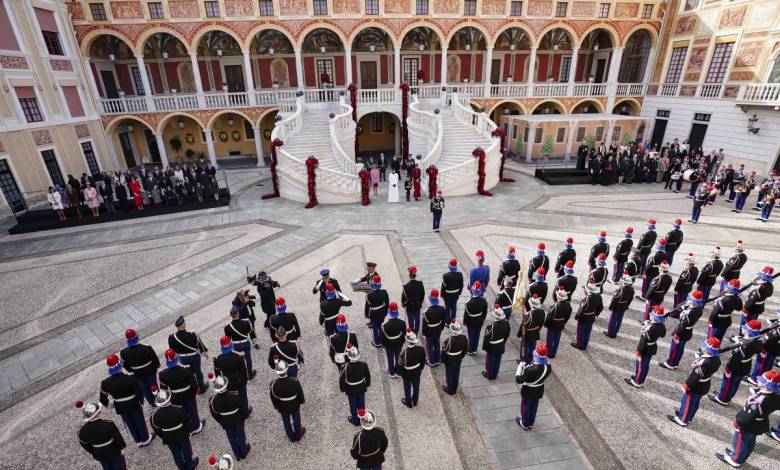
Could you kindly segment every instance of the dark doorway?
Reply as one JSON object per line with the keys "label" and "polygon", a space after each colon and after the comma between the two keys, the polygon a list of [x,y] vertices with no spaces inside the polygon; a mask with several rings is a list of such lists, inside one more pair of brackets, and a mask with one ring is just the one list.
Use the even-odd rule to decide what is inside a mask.
{"label": "dark doorway", "polygon": [[368,89],[373,89],[377,88],[377,63],[373,61],[360,61],[360,84],[361,88]]}
{"label": "dark doorway", "polygon": [[0,159],[0,188],[2,191],[8,205],[14,213],[18,213],[27,210],[23,196],[6,159]]}
{"label": "dark doorway", "polygon": [[656,119],[655,121],[654,128],[651,140],[651,148],[655,147],[656,148],[660,149],[663,143],[664,138],[668,120],[662,119]]}
{"label": "dark doorway", "polygon": [[224,66],[226,82],[229,92],[245,92],[245,86],[243,68],[241,65],[226,65]]}
{"label": "dark doorway", "polygon": [[501,80],[501,59],[493,59],[491,65],[491,76],[490,80],[492,84],[500,84]]}
{"label": "dark doorway", "polygon": [[100,72],[104,87],[104,91],[106,98],[112,99],[119,97],[117,85],[112,71],[101,70]]}
{"label": "dark doorway", "polygon": [[597,61],[595,77],[594,81],[597,83],[604,83],[604,74],[606,67],[606,59],[598,59]]}
{"label": "dark doorway", "polygon": [[132,168],[136,166],[136,161],[135,157],[129,136],[128,132],[123,132],[118,134],[123,154],[128,168]]}
{"label": "dark doorway", "polygon": [[406,57],[403,59],[402,78],[402,82],[410,85],[411,86],[416,86],[420,83],[417,77],[417,73],[420,68],[419,63],[419,59],[414,57]]}
{"label": "dark doorway", "polygon": [[153,162],[157,163],[161,162],[161,158],[157,144],[156,138],[153,134],[149,129],[144,129],[145,137],[150,153],[151,158]]}
{"label": "dark doorway", "polygon": [[693,123],[688,140],[689,144],[689,148],[696,149],[701,147],[707,130],[707,124]]}
{"label": "dark doorway", "polygon": [[45,167],[53,184],[58,185],[64,188],[65,186],[65,181],[55,154],[53,150],[43,150],[41,154]]}

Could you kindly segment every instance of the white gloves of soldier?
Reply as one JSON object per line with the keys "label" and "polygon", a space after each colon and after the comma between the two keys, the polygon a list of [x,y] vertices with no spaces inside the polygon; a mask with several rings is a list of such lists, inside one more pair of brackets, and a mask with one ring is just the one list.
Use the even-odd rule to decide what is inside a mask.
{"label": "white gloves of soldier", "polygon": [[338,291],[337,292],[338,297],[339,297],[346,302],[350,301],[350,299],[345,295],[342,292]]}
{"label": "white gloves of soldier", "polygon": [[526,367],[526,363],[524,362],[520,362],[517,367],[515,375],[518,376],[520,376],[523,372],[524,368]]}

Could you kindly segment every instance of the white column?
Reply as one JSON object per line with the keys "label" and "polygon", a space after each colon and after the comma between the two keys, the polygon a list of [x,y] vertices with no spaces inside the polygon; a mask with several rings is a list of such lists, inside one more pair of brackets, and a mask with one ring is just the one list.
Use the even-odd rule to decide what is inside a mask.
{"label": "white column", "polygon": [[301,49],[298,48],[294,49],[295,56],[296,70],[296,74],[298,85],[298,89],[302,91],[305,87],[304,78],[304,72],[302,56]]}
{"label": "white column", "polygon": [[158,151],[160,155],[161,159],[161,164],[163,168],[170,166],[163,134],[155,134],[157,145]]}
{"label": "white column", "polygon": [[656,59],[656,51],[655,47],[651,47],[649,51],[645,67],[644,74],[642,81],[643,85],[649,83],[652,68]]}
{"label": "white column", "polygon": [[607,81],[607,107],[606,112],[611,114],[614,105],[617,86],[617,80],[622,60],[623,48],[613,48],[612,56]]}
{"label": "white column", "polygon": [[[608,127],[607,134],[603,140],[604,140],[606,148],[609,149],[610,144],[611,146],[613,134],[615,121],[611,120],[612,121],[609,121]],[[610,108],[607,112],[611,114],[611,110]]]}
{"label": "white column", "polygon": [[397,88],[400,87],[401,81],[401,48],[394,48],[394,60],[393,64],[394,78],[395,87]]}
{"label": "white column", "polygon": [[535,138],[535,126],[531,125],[529,128],[527,147],[527,153],[525,159],[526,162],[530,162],[532,157],[532,151],[533,145]]}
{"label": "white column", "polygon": [[490,73],[492,70],[492,60],[493,48],[489,46],[486,50],[484,57],[483,72],[484,91],[483,96],[488,99],[490,96],[491,80]]}
{"label": "white column", "polygon": [[[352,68],[351,52],[351,48],[345,48],[345,65],[346,71],[345,76],[346,74],[345,80],[347,85],[351,84],[353,79]],[[335,76],[334,79],[335,81]]]}
{"label": "white column", "polygon": [[572,48],[572,56],[570,66],[570,70],[568,79],[567,94],[568,96],[572,96],[574,87],[577,69],[577,63],[579,48]]}
{"label": "white column", "polygon": [[198,62],[197,55],[198,54],[194,53],[190,55],[191,59],[191,63],[195,80],[197,96],[199,107],[204,108],[206,107],[205,100],[204,91],[202,82]]}
{"label": "white column", "polygon": [[574,140],[576,129],[577,122],[574,121],[570,123],[568,130],[569,133],[567,137],[567,142],[565,156],[568,159],[571,155],[573,147]]}
{"label": "white column", "polygon": [[447,85],[447,48],[442,46],[441,67],[440,65],[441,73],[441,86],[444,87]]}
{"label": "white column", "polygon": [[121,164],[117,154],[113,136],[117,133],[115,132],[111,135],[106,135],[108,149],[112,160],[115,166],[114,170],[122,170],[123,168],[122,164]]}
{"label": "white column", "polygon": [[255,102],[255,87],[250,55],[250,51],[243,51],[244,67],[244,72],[246,85],[246,89],[248,100],[249,105],[254,106]]}
{"label": "white column", "polygon": [[528,69],[527,86],[527,92],[529,97],[533,96],[533,92],[535,77],[535,67],[537,48],[531,48],[530,52]]}
{"label": "white column", "polygon": [[396,131],[394,135],[394,156],[400,156],[402,152],[401,137],[401,135],[400,126],[396,126]]}
{"label": "white column", "polygon": [[258,159],[257,167],[264,167],[265,165],[262,144],[262,132],[260,127],[254,127],[253,130],[255,138],[255,144],[256,152]]}
{"label": "white column", "polygon": [[153,107],[152,94],[152,90],[147,72],[146,71],[144,59],[142,55],[138,55],[140,56],[136,56],[137,64],[141,78],[143,89],[144,87],[146,105],[149,112],[154,111]]}
{"label": "white column", "polygon": [[212,134],[211,129],[204,129],[209,157],[212,166],[217,167],[217,159],[215,147]]}
{"label": "white column", "polygon": [[102,114],[103,111],[101,102],[101,98],[95,81],[95,77],[92,71],[91,62],[89,58],[85,58],[84,60],[86,79],[90,87],[91,93],[95,100],[95,108],[98,114]]}

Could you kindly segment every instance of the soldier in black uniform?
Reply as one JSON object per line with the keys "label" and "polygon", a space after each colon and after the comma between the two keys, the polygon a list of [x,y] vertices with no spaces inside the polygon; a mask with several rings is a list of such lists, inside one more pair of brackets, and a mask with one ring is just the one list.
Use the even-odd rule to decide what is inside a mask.
{"label": "soldier in black uniform", "polygon": [[325,299],[320,302],[320,308],[319,323],[323,328],[326,336],[334,335],[339,313],[342,307],[347,307],[352,306],[352,301],[337,289],[333,283],[327,283],[325,290]]}
{"label": "soldier in black uniform", "polygon": [[501,307],[507,319],[511,318],[513,310],[513,306],[515,291],[515,287],[513,287],[514,282],[508,278],[505,278],[503,287],[501,287],[495,299],[494,303]]}
{"label": "soldier in black uniform", "polygon": [[[674,289],[675,294],[674,295],[673,305],[676,307],[684,302],[688,295],[693,289],[693,285],[696,281],[700,272],[695,265],[695,259],[692,252],[687,254],[689,255],[685,258],[686,266],[680,274],[676,282]],[[673,313],[672,316],[676,317],[677,315]]]}
{"label": "soldier in black uniform", "polygon": [[409,326],[415,334],[419,334],[420,322],[420,315],[422,306],[425,296],[425,289],[422,282],[416,279],[417,273],[417,269],[414,265],[408,268],[409,281],[403,287],[401,300],[402,304],[406,311],[407,321]]}
{"label": "soldier in black uniform", "polygon": [[396,302],[390,302],[389,313],[388,318],[382,323],[381,330],[382,344],[386,352],[388,368],[388,375],[392,378],[398,378],[397,371],[397,365],[404,342],[404,335],[407,330],[407,326],[405,322],[398,317],[398,307]]}
{"label": "soldier in black uniform", "polygon": [[520,265],[519,261],[515,259],[515,248],[510,246],[507,251],[506,258],[499,269],[497,280],[497,284],[499,288],[505,285],[505,281],[510,281],[510,286],[514,287],[518,280],[518,276],[520,269]]}
{"label": "soldier in black uniform", "polygon": [[608,325],[608,329],[603,333],[610,338],[616,338],[622,324],[624,314],[629,307],[634,297],[633,278],[625,273],[621,281],[621,285],[614,293],[609,306],[610,314]]}
{"label": "soldier in black uniform", "polygon": [[[255,301],[253,296],[250,296],[250,291],[247,289],[241,289],[236,293],[236,297],[232,300],[232,307],[238,310],[239,314],[239,318],[248,320],[252,327],[250,338],[252,342],[256,342],[256,334],[254,330],[254,326],[256,319],[254,311]],[[255,348],[259,349],[259,345],[255,344]]]}
{"label": "soldier in black uniform", "polygon": [[654,218],[649,218],[647,224],[647,231],[642,234],[637,244],[637,249],[639,250],[641,258],[641,266],[640,273],[644,272],[647,264],[647,260],[653,247],[655,244],[657,238],[656,225],[655,227],[656,222]]}
{"label": "soldier in black uniform", "polygon": [[278,341],[270,346],[268,357],[268,364],[271,369],[275,369],[276,363],[280,359],[285,361],[288,366],[287,375],[295,379],[298,375],[300,365],[304,363],[304,356],[297,342],[287,340],[286,332],[280,327],[276,333]]}
{"label": "soldier in black uniform", "polygon": [[536,344],[540,337],[541,329],[545,321],[546,315],[542,306],[542,300],[534,294],[529,299],[529,306],[528,310],[524,316],[516,337],[521,338],[521,360],[527,363],[530,363]]}
{"label": "soldier in black uniform", "polygon": [[566,262],[565,266],[563,270],[563,275],[560,276],[557,281],[557,290],[565,290],[567,294],[567,300],[570,301],[578,283],[578,280],[575,274],[574,266],[574,262],[570,260]]}
{"label": "soldier in black uniform", "polygon": [[757,273],[757,278],[754,282],[752,287],[748,291],[748,296],[744,303],[743,313],[740,319],[740,327],[749,321],[757,319],[765,310],[764,304],[766,300],[772,296],[773,292],[772,278],[774,269],[766,265],[761,272]]}
{"label": "soldier in black uniform", "polygon": [[222,375],[228,379],[228,387],[229,391],[237,393],[243,405],[251,411],[253,407],[249,406],[246,386],[247,382],[250,378],[249,372],[246,367],[246,363],[241,355],[233,349],[233,345],[231,339],[227,336],[223,336],[220,340],[220,350],[221,354],[214,358],[214,370],[217,375]]}
{"label": "soldier in black uniform", "polygon": [[160,387],[168,390],[171,395],[171,401],[173,405],[184,409],[190,420],[190,428],[193,434],[197,434],[201,432],[205,423],[205,419],[201,420],[199,417],[196,398],[197,384],[193,371],[188,367],[181,365],[177,354],[171,349],[167,349],[164,354],[166,361],[166,369],[159,371],[159,377]]}
{"label": "soldier in black uniform", "polygon": [[448,326],[451,333],[450,337],[445,340],[442,347],[443,355],[443,360],[445,367],[446,384],[442,388],[446,393],[453,395],[457,392],[461,363],[463,358],[466,354],[468,347],[468,339],[462,333],[462,326],[453,318]]}
{"label": "soldier in black uniform", "polygon": [[472,355],[476,355],[481,329],[487,314],[488,307],[486,300],[482,297],[480,281],[476,281],[471,291],[472,295],[465,305],[463,324],[467,328],[468,343],[469,341],[467,354]]}
{"label": "soldier in black uniform", "polygon": [[721,405],[726,406],[729,404],[736,393],[742,380],[751,372],[753,356],[757,355],[761,350],[763,345],[758,337],[763,327],[759,320],[751,320],[740,328],[745,333],[745,340],[739,339],[740,346],[733,350],[729,360],[725,367],[724,374],[721,383],[720,393],[710,393],[708,396],[711,400]]}
{"label": "soldier in black uniform", "polygon": [[363,283],[372,281],[374,277],[379,276],[381,277],[376,269],[377,263],[368,261],[370,262],[366,262],[366,274],[358,279],[358,282],[363,282]]}
{"label": "soldier in black uniform", "polygon": [[[754,386],[758,377],[768,371],[773,369],[776,357],[780,355],[780,323],[769,321],[774,323],[775,328],[765,334],[761,351],[757,355],[755,364],[753,369],[749,376],[743,379]],[[775,311],[780,317],[780,308]]]}
{"label": "soldier in black uniform", "polygon": [[510,333],[510,325],[502,309],[496,304],[492,312],[493,322],[485,328],[485,331],[482,344],[482,348],[486,353],[486,360],[485,371],[482,372],[483,377],[492,380],[496,379],[500,368],[501,359],[505,351],[505,345]]}
{"label": "soldier in black uniform", "polygon": [[568,292],[564,289],[559,289],[554,292],[555,303],[547,313],[544,324],[546,330],[546,345],[548,349],[548,357],[554,358],[557,352],[562,332],[572,313],[572,309]]}
{"label": "soldier in black uniform", "polygon": [[633,232],[633,227],[627,227],[624,235],[624,239],[617,244],[613,258],[614,263],[613,268],[613,275],[611,281],[614,284],[618,284],[624,271],[624,267],[632,250],[633,244],[632,236]]}
{"label": "soldier in black uniform", "polygon": [[198,393],[202,394],[208,389],[209,385],[204,381],[201,366],[201,354],[208,358],[208,351],[207,349],[197,334],[186,330],[186,324],[183,316],[179,316],[175,322],[176,332],[168,336],[168,342],[169,348],[174,350],[180,358],[181,363],[186,365],[191,368],[195,375],[198,385]]}
{"label": "soldier in black uniform", "polygon": [[539,400],[543,397],[544,391],[544,382],[550,374],[552,370],[548,362],[548,351],[545,345],[539,344],[533,353],[533,363],[529,364],[525,362],[521,362],[517,367],[515,379],[516,383],[521,384],[521,414],[516,417],[516,421],[521,428],[525,430],[531,430],[535,421]]}
{"label": "soldier in black uniform", "polygon": [[682,222],[678,217],[673,223],[673,229],[668,232],[665,237],[666,245],[667,261],[670,266],[673,264],[674,255],[683,243],[684,235],[680,229]]}
{"label": "soldier in black uniform", "polygon": [[417,345],[418,341],[417,337],[411,329],[407,327],[406,336],[406,347],[401,353],[398,361],[397,368],[398,372],[403,380],[404,396],[400,401],[406,406],[410,408],[417,406],[419,397],[420,387],[420,377],[426,362],[426,357],[424,347]]}
{"label": "soldier in black uniform", "polygon": [[79,444],[97,461],[102,465],[103,470],[125,470],[125,459],[122,452],[126,444],[119,430],[113,421],[101,419],[102,406],[98,403],[85,403],[80,400],[76,402],[76,407],[82,409],[85,423],[78,432]]}
{"label": "soldier in black uniform", "polygon": [[586,350],[595,318],[600,314],[603,308],[603,302],[598,287],[593,284],[589,283],[583,289],[586,295],[581,301],[577,312],[574,319],[578,322],[576,336],[576,341],[571,343],[571,346],[581,350]]}
{"label": "soldier in black uniform", "polygon": [[265,315],[264,327],[268,329],[270,317],[275,313],[275,303],[276,297],[274,289],[280,287],[279,283],[271,278],[265,271],[260,271],[257,275],[253,282],[257,287],[257,291],[260,301],[261,308]]}
{"label": "soldier in black uniform", "polygon": [[564,249],[560,252],[556,261],[555,268],[556,272],[559,278],[564,275],[563,270],[570,260],[573,266],[576,261],[576,252],[573,246],[573,237],[568,237],[565,242]]}
{"label": "soldier in black uniform", "polygon": [[630,276],[635,280],[640,273],[641,275],[641,263],[642,263],[640,251],[636,248],[632,248],[631,253],[631,258],[624,264],[623,274],[626,274]]}
{"label": "soldier in black uniform", "polygon": [[601,231],[598,236],[596,244],[592,247],[589,258],[588,263],[590,269],[592,270],[596,268],[596,260],[599,259],[599,255],[604,254],[606,259],[610,252],[610,247],[606,240],[606,231]]}
{"label": "soldier in black uniform", "polygon": [[598,255],[595,261],[596,266],[590,272],[588,278],[588,283],[591,283],[595,285],[599,288],[599,293],[603,293],[604,284],[608,281],[609,276],[608,269],[606,266],[606,255],[602,253]]}
{"label": "soldier in black uniform", "polygon": [[739,280],[742,267],[744,266],[747,260],[747,257],[744,253],[744,246],[742,240],[738,240],[735,250],[735,254],[727,261],[721,273],[720,293],[723,293],[728,283],[734,279]]}
{"label": "soldier in black uniform", "polygon": [[362,430],[354,435],[351,450],[351,457],[356,460],[356,468],[361,469],[372,470],[381,469],[384,461],[384,454],[388,446],[388,440],[385,433],[382,428],[375,427],[376,421],[376,417],[372,411],[364,409],[359,409],[358,414]]}
{"label": "soldier in black uniform", "polygon": [[99,403],[104,407],[108,407],[111,399],[113,402],[115,411],[122,419],[138,447],[146,446],[154,439],[155,435],[148,432],[143,412],[143,394],[137,380],[133,376],[123,372],[123,365],[120,359],[115,353],[106,358],[109,376],[101,382]]}
{"label": "soldier in black uniform", "polygon": [[280,326],[284,328],[287,333],[287,339],[293,341],[297,341],[300,337],[302,333],[296,315],[292,312],[288,312],[286,302],[283,297],[278,297],[276,300],[276,314],[272,316],[269,322],[269,330],[272,341],[277,341],[276,332]]}
{"label": "soldier in black uniform", "polygon": [[347,421],[356,426],[359,426],[359,418],[357,414],[358,410],[365,408],[365,395],[368,389],[371,385],[371,378],[369,369],[367,363],[360,360],[359,350],[353,344],[348,344],[347,353],[348,360],[340,371],[339,382],[340,391],[346,394],[348,398],[350,411],[350,416],[347,417]]}
{"label": "soldier in black uniform", "polygon": [[646,300],[645,305],[645,320],[649,319],[650,312],[652,308],[663,303],[664,298],[666,294],[671,287],[672,283],[672,278],[669,272],[669,266],[666,260],[664,258],[658,266],[658,274],[652,278],[648,286],[645,296]]}
{"label": "soldier in black uniform", "polygon": [[663,306],[655,305],[650,313],[650,318],[644,322],[637,347],[635,374],[623,381],[636,388],[642,388],[647,375],[652,358],[657,352],[657,340],[666,336],[665,318]]}
{"label": "soldier in black uniform", "polygon": [[199,458],[193,456],[190,440],[190,435],[193,430],[190,425],[190,419],[183,408],[171,404],[172,399],[170,391],[161,389],[156,392],[155,404],[157,408],[150,418],[150,424],[155,433],[160,436],[163,443],[167,445],[179,470],[193,470],[198,466]]}
{"label": "soldier in black uniform", "polygon": [[329,337],[328,341],[329,345],[329,355],[331,359],[337,366],[341,370],[348,359],[346,355],[347,345],[352,344],[355,348],[359,348],[357,335],[353,332],[349,332],[349,327],[343,314],[339,314],[337,319],[336,328],[336,333]]}
{"label": "soldier in black uniform", "polygon": [[[253,330],[251,322],[247,319],[243,319],[239,318],[238,309],[232,308],[230,312],[231,321],[224,327],[224,335],[230,337],[236,351],[243,353],[243,357],[246,362],[246,366],[251,375],[254,376],[255,372],[252,361],[252,349],[250,344],[250,340]],[[282,326],[281,330],[285,330]],[[279,340],[277,334],[277,341]]]}
{"label": "soldier in black uniform", "polygon": [[683,385],[684,391],[679,408],[675,410],[676,415],[667,415],[669,420],[683,427],[687,426],[694,417],[698,409],[701,398],[710,391],[711,376],[717,372],[721,364],[719,356],[720,339],[712,337],[700,343],[700,351],[692,363],[692,371]]}
{"label": "soldier in black uniform", "polygon": [[225,432],[236,460],[239,461],[245,459],[251,450],[251,445],[246,442],[245,422],[249,415],[249,409],[243,404],[238,396],[228,391],[228,379],[223,376],[219,376],[214,379],[214,394],[209,401],[209,409],[214,420],[220,424]]}
{"label": "soldier in black uniform", "polygon": [[336,292],[341,293],[341,289],[337,279],[330,277],[330,270],[327,268],[322,268],[319,273],[321,277],[315,284],[314,288],[312,290],[312,294],[317,294],[319,292],[320,302],[324,302],[328,298],[327,293],[329,284],[330,286],[331,284]]}
{"label": "soldier in black uniform", "polygon": [[684,351],[685,344],[692,338],[694,326],[701,317],[703,312],[704,301],[702,292],[697,290],[688,295],[687,301],[679,316],[679,322],[672,331],[672,338],[668,360],[659,362],[658,365],[667,369],[674,370],[678,368],[681,359]]}
{"label": "soldier in black uniform", "polygon": [[441,295],[444,301],[444,305],[446,313],[445,319],[449,322],[457,317],[457,302],[463,290],[464,284],[463,274],[458,271],[458,267],[457,260],[453,258],[449,261],[448,268],[449,272],[443,274],[441,287],[440,289]]}
{"label": "soldier in black uniform", "polygon": [[371,281],[371,285],[372,291],[367,294],[364,307],[364,317],[369,320],[373,335],[372,345],[378,348],[381,347],[381,331],[382,323],[387,315],[389,303],[390,303],[388,294],[386,290],[382,289],[381,276],[374,276]]}
{"label": "soldier in black uniform", "polygon": [[304,435],[307,429],[301,425],[300,406],[306,403],[303,390],[297,378],[291,378],[287,376],[287,365],[285,361],[281,360],[276,363],[275,372],[279,377],[270,384],[269,390],[271,402],[276,410],[280,413],[286,434],[291,442],[298,442]]}
{"label": "soldier in black uniform", "polygon": [[533,281],[532,275],[542,268],[545,276],[549,269],[549,260],[545,253],[545,249],[546,247],[544,243],[539,243],[537,246],[537,253],[529,262],[527,274],[529,283]]}
{"label": "soldier in black uniform", "polygon": [[537,297],[541,304],[544,304],[548,293],[548,287],[545,278],[544,268],[538,268],[536,272],[533,273],[533,282],[529,284],[524,300],[525,308],[526,310],[530,309],[529,299],[535,295]]}
{"label": "soldier in black uniform", "polygon": [[138,381],[144,395],[148,403],[153,406],[155,398],[151,390],[157,387],[157,371],[160,366],[160,361],[156,353],[152,347],[141,343],[138,335],[134,329],[126,329],[125,336],[128,346],[122,349],[119,354],[126,370],[131,373]]}
{"label": "soldier in black uniform", "polygon": [[701,291],[705,302],[709,297],[710,291],[714,285],[719,274],[723,268],[723,264],[720,259],[721,253],[720,247],[715,247],[711,253],[711,258],[702,269],[697,280],[697,290]]}
{"label": "soldier in black uniform", "polygon": [[430,305],[423,316],[422,323],[422,327],[428,361],[428,365],[432,367],[438,366],[441,361],[441,349],[440,338],[444,325],[445,309],[440,305],[439,296],[439,291],[436,289],[432,289],[428,298]]}
{"label": "soldier in black uniform", "polygon": [[640,299],[646,301],[647,299],[647,293],[652,280],[657,276],[658,276],[661,263],[667,259],[665,248],[666,240],[661,238],[656,245],[656,250],[652,257],[647,262],[643,274],[644,275],[643,279],[641,295]]}
{"label": "soldier in black uniform", "polygon": [[728,328],[732,323],[732,313],[741,311],[743,307],[743,303],[739,295],[740,287],[740,283],[738,279],[732,279],[729,283],[726,292],[720,297],[715,300],[708,321],[709,328],[708,337],[717,337],[721,342]]}

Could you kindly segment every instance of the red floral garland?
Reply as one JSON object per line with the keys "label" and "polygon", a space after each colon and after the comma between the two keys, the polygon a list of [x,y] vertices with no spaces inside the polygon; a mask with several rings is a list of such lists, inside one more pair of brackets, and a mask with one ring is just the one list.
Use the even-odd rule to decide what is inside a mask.
{"label": "red floral garland", "polygon": [[370,204],[369,193],[370,181],[370,177],[369,173],[364,166],[358,174],[361,182],[361,204],[365,206]]}
{"label": "red floral garland", "polygon": [[326,72],[322,72],[320,76],[320,80],[321,84],[330,84],[331,82],[331,80],[329,74]]}
{"label": "red floral garland", "polygon": [[438,170],[433,164],[426,169],[426,173],[428,176],[428,188],[429,198],[432,199],[434,198],[437,192],[437,180]]}
{"label": "red floral garland", "polygon": [[478,158],[478,179],[477,190],[480,195],[488,196],[492,196],[492,193],[484,189],[485,177],[485,151],[481,147],[477,147],[472,153],[473,156]]}
{"label": "red floral garland", "polygon": [[500,182],[515,182],[515,180],[511,178],[504,178],[504,168],[506,157],[506,153],[504,145],[504,141],[505,133],[501,128],[497,128],[490,134],[494,137],[499,137],[500,141],[501,161],[499,174],[499,178]]}
{"label": "red floral garland", "polygon": [[[348,88],[350,95],[350,104],[352,108],[352,117],[353,121],[357,124],[357,88],[354,84],[350,84]],[[360,146],[359,148],[358,128],[356,124],[355,133],[355,139],[354,143],[355,159],[359,159]]]}
{"label": "red floral garland", "polygon": [[426,79],[426,75],[424,70],[423,69],[419,69],[417,72],[416,76],[418,77],[416,78],[422,82],[424,82]]}
{"label": "red floral garland", "polygon": [[263,195],[261,199],[268,199],[275,198],[280,196],[278,178],[276,166],[277,166],[277,147],[280,147],[284,145],[283,141],[277,138],[272,141],[270,146],[271,154],[271,175],[273,191],[270,193]]}
{"label": "red floral garland", "polygon": [[406,164],[409,154],[409,145],[407,121],[408,113],[408,105],[409,107],[408,98],[409,86],[407,83],[403,83],[399,86],[402,91],[402,118],[401,122],[402,128],[402,162]]}
{"label": "red floral garland", "polygon": [[305,206],[306,209],[311,208],[319,204],[316,195],[316,176],[315,171],[318,166],[318,160],[313,156],[309,156],[306,161],[307,173],[307,186],[309,201]]}

